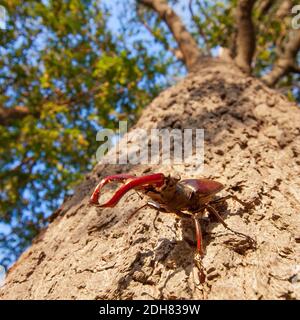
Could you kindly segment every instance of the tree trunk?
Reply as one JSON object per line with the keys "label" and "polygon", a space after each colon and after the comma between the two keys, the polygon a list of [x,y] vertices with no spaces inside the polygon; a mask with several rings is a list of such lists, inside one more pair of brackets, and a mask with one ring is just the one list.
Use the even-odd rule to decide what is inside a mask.
{"label": "tree trunk", "polygon": [[[151,208],[144,208],[126,224],[125,220],[131,211],[143,202],[134,194],[123,198],[115,208],[100,209],[88,206],[88,200],[95,185],[103,177],[113,173],[128,172],[140,175],[149,170],[149,166],[142,165],[132,166],[116,166],[99,164],[77,189],[73,197],[67,200],[53,216],[53,220],[8,272],[6,283],[0,291],[1,299],[176,299],[300,299],[299,274],[299,251],[300,169],[299,108],[258,80],[243,74],[233,65],[217,60],[206,59],[199,67],[199,71],[189,74],[184,80],[160,94],[144,111],[136,127],[181,128],[205,128],[205,164],[203,173],[196,167],[181,166],[176,168],[183,178],[204,176],[216,179],[234,190],[236,195],[246,202],[259,198],[252,210],[246,210],[233,200],[228,201],[221,214],[229,226],[254,238],[257,242],[257,248],[251,248],[245,241],[227,230],[219,222],[202,223],[205,253],[203,264],[206,274],[206,282],[199,284],[198,271],[194,264],[195,239],[192,221],[161,212],[155,221],[156,211]],[[171,167],[150,167],[152,172],[172,173],[175,169]]]}

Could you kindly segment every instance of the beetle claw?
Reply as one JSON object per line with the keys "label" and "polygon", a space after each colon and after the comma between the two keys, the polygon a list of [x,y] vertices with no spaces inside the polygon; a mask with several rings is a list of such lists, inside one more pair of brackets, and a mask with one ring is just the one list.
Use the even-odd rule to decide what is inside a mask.
{"label": "beetle claw", "polygon": [[126,180],[130,179],[135,178],[135,176],[126,174],[116,174],[118,175],[114,175],[108,176],[102,179],[99,184],[98,184],[94,190],[89,202],[92,205],[101,206],[99,203],[99,201],[100,193],[104,186],[109,183],[113,181],[123,182]]}
{"label": "beetle claw", "polygon": [[[90,204],[94,205],[98,205],[101,207],[114,207],[118,202],[124,195],[126,193],[132,189],[145,189],[148,187],[160,187],[164,184],[165,180],[165,176],[161,173],[153,174],[138,177],[131,175],[124,174],[109,176],[101,180],[94,190],[94,191],[90,199]],[[100,192],[104,186],[112,181],[125,182],[125,184],[118,189],[115,193],[112,198],[105,203],[100,205],[99,200]]]}

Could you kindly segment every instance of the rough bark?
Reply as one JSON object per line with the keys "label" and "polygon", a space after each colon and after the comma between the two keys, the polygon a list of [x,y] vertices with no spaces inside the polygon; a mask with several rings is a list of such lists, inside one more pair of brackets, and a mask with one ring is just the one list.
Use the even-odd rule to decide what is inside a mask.
{"label": "rough bark", "polygon": [[[26,251],[9,271],[5,285],[0,291],[0,299],[147,299],[156,298],[227,299],[300,299],[299,276],[299,233],[300,141],[299,136],[300,110],[283,96],[268,88],[260,81],[243,74],[233,65],[219,61],[208,60],[199,66],[199,71],[190,75],[173,87],[166,90],[147,107],[136,127],[181,128],[205,128],[205,162],[204,173],[197,167],[179,166],[175,167],[117,166],[99,164],[77,189],[74,196],[65,202],[52,218],[52,223],[35,240],[32,246]],[[193,221],[180,219],[170,214],[160,213],[154,224],[156,213],[152,208],[143,209],[126,225],[125,221],[131,210],[141,205],[141,201],[135,193],[124,199],[114,208],[101,209],[87,206],[87,202],[93,188],[100,178],[113,173],[126,172],[141,174],[149,170],[170,173],[179,172],[184,177],[212,177],[234,190],[236,195],[245,201],[260,200],[252,210],[245,210],[231,199],[221,213],[229,226],[249,235],[257,240],[257,249],[250,248],[245,241],[226,230],[217,221],[202,222],[206,253],[202,261],[208,277],[205,283],[199,284],[197,268],[193,264],[194,242]]]}

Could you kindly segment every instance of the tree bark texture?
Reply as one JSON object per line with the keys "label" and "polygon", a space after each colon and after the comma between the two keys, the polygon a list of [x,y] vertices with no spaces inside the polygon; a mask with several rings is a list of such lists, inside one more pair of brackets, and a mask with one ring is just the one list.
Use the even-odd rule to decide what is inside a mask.
{"label": "tree bark texture", "polygon": [[[98,164],[77,189],[75,194],[56,211],[48,228],[42,231],[29,248],[8,272],[6,283],[0,290],[0,299],[300,299],[299,275],[300,257],[299,253],[300,167],[299,108],[274,90],[267,87],[260,81],[244,74],[232,64],[218,60],[208,59],[199,64],[198,71],[191,74],[174,86],[161,93],[144,111],[135,127],[150,128],[205,128],[205,163],[203,173],[198,166],[170,166],[122,165],[117,166]],[[202,221],[205,252],[203,263],[207,280],[201,285],[193,259],[195,248],[194,226],[192,219],[181,219],[172,214],[158,213],[153,208],[144,208],[126,224],[126,217],[144,202],[135,193],[125,196],[116,207],[102,209],[88,206],[88,200],[94,187],[102,177],[112,174],[126,172],[140,175],[149,172],[180,173],[183,178],[210,177],[223,183],[244,201],[249,202],[256,199],[254,208],[246,210],[239,204],[230,199],[220,212],[230,227],[249,235],[257,241],[257,247],[252,249],[244,239],[233,234],[212,218]]]}

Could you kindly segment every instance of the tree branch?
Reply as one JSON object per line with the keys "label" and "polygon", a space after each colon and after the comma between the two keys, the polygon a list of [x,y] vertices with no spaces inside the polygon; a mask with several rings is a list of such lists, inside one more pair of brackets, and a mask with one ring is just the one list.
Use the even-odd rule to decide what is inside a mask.
{"label": "tree branch", "polygon": [[194,22],[199,33],[202,37],[204,41],[205,47],[205,52],[208,53],[209,53],[210,48],[207,39],[205,32],[202,29],[197,22],[197,20],[193,10],[193,0],[189,0],[189,4],[188,6],[191,17]]}
{"label": "tree branch", "polygon": [[13,120],[20,119],[22,119],[31,113],[27,107],[19,106],[15,106],[17,107],[10,108],[6,108],[0,107],[0,125],[7,125],[11,124]]}
{"label": "tree branch", "polygon": [[13,123],[14,120],[21,119],[25,118],[26,116],[31,115],[37,118],[41,115],[41,111],[40,111],[43,107],[44,102],[50,101],[58,105],[69,105],[70,111],[74,104],[86,101],[90,96],[95,94],[102,86],[97,84],[91,88],[88,92],[81,91],[76,95],[71,96],[73,97],[64,98],[64,93],[59,90],[60,89],[55,89],[55,95],[53,95],[53,92],[44,98],[41,102],[39,110],[31,111],[28,107],[24,106],[18,106],[7,108],[0,105],[0,125],[7,126]]}
{"label": "tree branch", "polygon": [[273,67],[272,71],[265,75],[262,79],[266,84],[270,86],[274,86],[282,77],[286,75],[290,72],[298,72],[299,68],[296,64],[296,58],[297,54],[300,49],[300,30],[294,30],[289,33],[289,37],[287,41],[283,47],[281,53],[278,58]]}
{"label": "tree branch", "polygon": [[275,4],[276,0],[264,0],[260,2],[258,8],[259,14],[259,18],[266,16],[266,15],[274,4]]}
{"label": "tree branch", "polygon": [[275,17],[282,19],[289,15],[293,6],[293,2],[290,0],[283,0],[278,9],[275,15],[277,16]]}
{"label": "tree branch", "polygon": [[255,1],[256,0],[239,0],[237,8],[237,31],[238,29],[236,42],[237,54],[235,60],[236,64],[246,73],[250,73],[251,69],[251,64],[252,60],[255,50],[255,33],[254,26],[252,20],[252,11]]}
{"label": "tree branch", "polygon": [[199,60],[201,54],[196,42],[192,36],[187,30],[178,15],[169,6],[166,1],[162,0],[137,0],[138,2],[155,11],[160,17],[167,25],[174,37],[182,53],[184,63],[189,71],[190,71],[195,67]]}
{"label": "tree branch", "polygon": [[137,8],[136,12],[139,19],[151,35],[164,46],[164,49],[169,51],[179,60],[183,61],[183,56],[181,50],[177,49],[179,48],[174,48],[170,47],[168,43],[165,41],[166,42],[160,40],[159,38],[145,20],[142,15]]}

